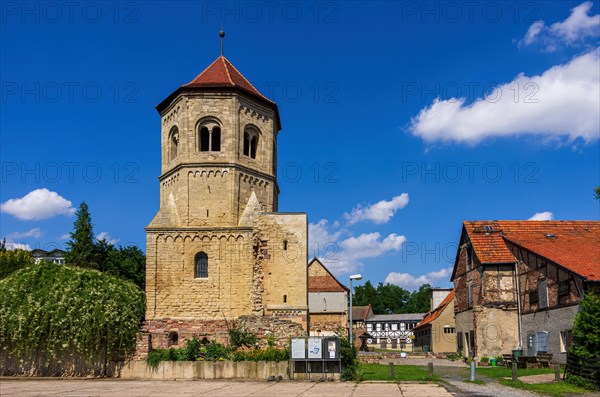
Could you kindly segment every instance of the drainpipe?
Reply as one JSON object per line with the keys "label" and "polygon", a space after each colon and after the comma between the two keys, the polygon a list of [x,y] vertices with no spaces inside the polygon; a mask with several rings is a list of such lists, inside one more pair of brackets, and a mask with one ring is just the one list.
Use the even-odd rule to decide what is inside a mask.
{"label": "drainpipe", "polygon": [[516,280],[517,298],[518,320],[518,337],[519,341],[518,348],[519,350],[522,349],[522,332],[521,313],[520,290],[520,283],[519,270],[518,265],[519,267],[519,261],[515,262]]}

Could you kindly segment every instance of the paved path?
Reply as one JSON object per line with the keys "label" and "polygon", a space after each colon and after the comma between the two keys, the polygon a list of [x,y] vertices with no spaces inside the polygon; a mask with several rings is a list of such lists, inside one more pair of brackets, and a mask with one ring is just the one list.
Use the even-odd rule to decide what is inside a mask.
{"label": "paved path", "polygon": [[23,397],[44,396],[66,397],[95,396],[125,397],[150,396],[171,396],[176,397],[199,396],[251,396],[270,397],[289,396],[320,397],[324,396],[339,397],[452,397],[446,389],[436,384],[406,383],[401,384],[378,382],[365,382],[358,384],[351,382],[327,382],[323,383],[301,382],[278,382],[220,381],[150,381],[107,379],[5,379],[0,379],[0,397],[15,396]]}

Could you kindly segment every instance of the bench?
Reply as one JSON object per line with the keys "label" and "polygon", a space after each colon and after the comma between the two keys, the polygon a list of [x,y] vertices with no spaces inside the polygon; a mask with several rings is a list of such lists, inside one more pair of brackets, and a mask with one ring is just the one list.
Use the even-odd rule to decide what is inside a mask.
{"label": "bench", "polygon": [[511,368],[512,366],[513,359],[513,355],[511,354],[503,354],[503,360],[504,364],[507,368]]}
{"label": "bench", "polygon": [[545,353],[537,352],[536,357],[537,363],[539,368],[548,368],[549,364],[553,357],[553,354],[549,353]]}

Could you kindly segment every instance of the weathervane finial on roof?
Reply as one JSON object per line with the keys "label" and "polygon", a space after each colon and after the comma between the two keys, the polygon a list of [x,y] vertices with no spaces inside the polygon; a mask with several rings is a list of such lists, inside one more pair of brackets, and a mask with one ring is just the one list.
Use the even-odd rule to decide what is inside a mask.
{"label": "weathervane finial on roof", "polygon": [[219,32],[220,42],[220,55],[223,56],[223,45],[224,41],[225,33],[223,29],[223,27],[221,27],[221,31]]}

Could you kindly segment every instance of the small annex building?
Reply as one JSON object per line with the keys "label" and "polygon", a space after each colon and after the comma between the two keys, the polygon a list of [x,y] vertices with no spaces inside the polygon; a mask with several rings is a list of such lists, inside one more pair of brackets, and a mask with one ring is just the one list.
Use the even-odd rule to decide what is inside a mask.
{"label": "small annex building", "polygon": [[414,344],[415,351],[421,351],[437,353],[454,353],[456,350],[456,332],[454,312],[454,290],[451,290],[437,307],[432,306],[434,308],[424,316],[423,320],[414,328],[413,332],[415,337]]}
{"label": "small annex building", "polygon": [[325,336],[332,335],[343,329],[347,333],[348,323],[348,297],[349,289],[337,280],[334,276],[319,259],[313,258],[308,266],[308,301],[310,321],[310,336]]}

